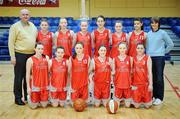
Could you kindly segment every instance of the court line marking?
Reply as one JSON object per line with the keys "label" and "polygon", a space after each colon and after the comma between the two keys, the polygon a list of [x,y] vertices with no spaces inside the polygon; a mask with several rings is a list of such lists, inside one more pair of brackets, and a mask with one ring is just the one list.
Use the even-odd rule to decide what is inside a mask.
{"label": "court line marking", "polygon": [[173,84],[165,74],[164,73],[165,78],[169,83],[176,95],[180,100],[180,95],[178,91],[179,89],[177,86],[173,85]]}

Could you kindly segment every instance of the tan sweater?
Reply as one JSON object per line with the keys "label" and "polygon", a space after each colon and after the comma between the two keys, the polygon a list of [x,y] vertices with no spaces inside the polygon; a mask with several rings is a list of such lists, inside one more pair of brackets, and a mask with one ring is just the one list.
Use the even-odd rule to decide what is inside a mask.
{"label": "tan sweater", "polygon": [[10,27],[9,36],[9,40],[8,44],[9,48],[10,56],[13,57],[15,56],[15,52],[26,54],[32,54],[34,53],[34,49],[36,41],[37,33],[37,29],[34,25],[33,23],[29,22],[26,25],[20,21],[14,24]]}

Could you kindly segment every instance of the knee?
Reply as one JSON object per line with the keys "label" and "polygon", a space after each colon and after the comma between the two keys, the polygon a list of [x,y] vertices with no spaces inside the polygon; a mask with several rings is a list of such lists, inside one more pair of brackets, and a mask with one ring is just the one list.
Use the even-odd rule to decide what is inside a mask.
{"label": "knee", "polygon": [[38,106],[38,104],[28,104],[31,109],[36,109]]}
{"label": "knee", "polygon": [[47,107],[48,103],[47,102],[43,102],[42,104],[41,102],[41,106],[44,108]]}
{"label": "knee", "polygon": [[54,107],[58,107],[58,103],[52,103],[50,104]]}

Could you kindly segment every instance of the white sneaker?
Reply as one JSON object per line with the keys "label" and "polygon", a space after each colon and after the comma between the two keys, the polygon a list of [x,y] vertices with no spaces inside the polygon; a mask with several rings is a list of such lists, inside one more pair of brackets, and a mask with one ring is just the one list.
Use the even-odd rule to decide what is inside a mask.
{"label": "white sneaker", "polygon": [[155,102],[154,100],[153,105],[159,105],[163,103],[163,101],[161,101],[161,100],[157,98],[156,100],[155,98]]}
{"label": "white sneaker", "polygon": [[155,96],[154,98],[153,96],[152,103],[154,103],[156,99],[155,100]]}

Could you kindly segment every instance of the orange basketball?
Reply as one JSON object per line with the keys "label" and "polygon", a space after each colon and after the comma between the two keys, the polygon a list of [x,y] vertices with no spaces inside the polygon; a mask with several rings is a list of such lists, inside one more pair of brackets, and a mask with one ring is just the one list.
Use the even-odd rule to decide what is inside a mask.
{"label": "orange basketball", "polygon": [[84,110],[87,106],[85,101],[83,99],[79,98],[75,100],[73,104],[74,109],[79,112],[85,111]]}
{"label": "orange basketball", "polygon": [[113,100],[109,100],[106,105],[106,110],[107,108],[108,113],[113,114],[115,114],[116,113],[118,109],[118,105],[117,101]]}

